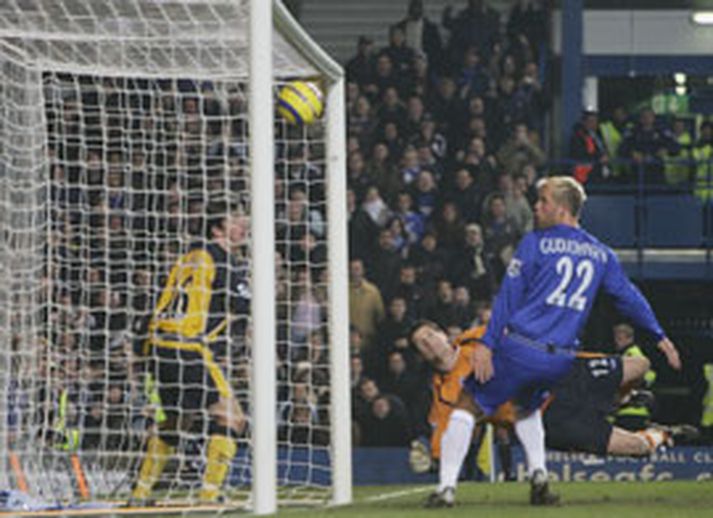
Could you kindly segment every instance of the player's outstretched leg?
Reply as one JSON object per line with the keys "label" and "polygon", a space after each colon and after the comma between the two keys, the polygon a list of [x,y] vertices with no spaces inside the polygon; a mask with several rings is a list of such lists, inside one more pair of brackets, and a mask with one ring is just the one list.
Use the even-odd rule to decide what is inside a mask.
{"label": "player's outstretched leg", "polygon": [[547,474],[542,469],[537,469],[532,474],[530,482],[530,504],[538,506],[549,506],[558,505],[560,500],[559,495],[551,492],[549,487]]}

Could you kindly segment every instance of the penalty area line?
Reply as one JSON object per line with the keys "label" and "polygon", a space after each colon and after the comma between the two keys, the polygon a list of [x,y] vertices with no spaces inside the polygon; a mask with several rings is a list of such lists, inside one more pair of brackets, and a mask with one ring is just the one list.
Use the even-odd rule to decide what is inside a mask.
{"label": "penalty area line", "polygon": [[384,493],[367,497],[361,500],[363,502],[376,502],[399,498],[413,495],[433,490],[433,486],[427,485],[428,486],[414,488],[403,490],[391,492]]}

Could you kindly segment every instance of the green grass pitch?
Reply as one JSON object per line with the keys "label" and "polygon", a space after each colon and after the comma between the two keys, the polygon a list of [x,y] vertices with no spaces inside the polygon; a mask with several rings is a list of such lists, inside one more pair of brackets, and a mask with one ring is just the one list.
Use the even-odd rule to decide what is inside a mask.
{"label": "green grass pitch", "polygon": [[556,483],[551,488],[562,496],[562,504],[555,508],[535,508],[528,504],[529,486],[523,483],[463,483],[458,487],[456,507],[449,509],[423,509],[421,505],[431,488],[423,486],[388,486],[355,488],[354,505],[328,509],[290,509],[279,512],[279,516],[296,516],[348,518],[357,517],[413,518],[417,516],[450,517],[559,517],[566,518],[601,517],[607,518],[624,517],[668,518],[701,517],[713,517],[713,481],[695,482],[610,482],[588,483]]}

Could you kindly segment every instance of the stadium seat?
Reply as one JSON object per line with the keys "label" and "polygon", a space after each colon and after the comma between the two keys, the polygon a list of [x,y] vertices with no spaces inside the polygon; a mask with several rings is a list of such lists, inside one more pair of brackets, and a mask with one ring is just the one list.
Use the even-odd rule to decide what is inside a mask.
{"label": "stadium seat", "polygon": [[635,202],[633,195],[608,195],[591,195],[585,205],[582,216],[582,223],[584,228],[599,238],[609,246],[628,248],[636,245]]}
{"label": "stadium seat", "polygon": [[693,248],[700,247],[703,243],[703,208],[701,202],[691,195],[649,195],[644,202],[644,211],[642,219],[644,246],[651,247],[688,247]]}

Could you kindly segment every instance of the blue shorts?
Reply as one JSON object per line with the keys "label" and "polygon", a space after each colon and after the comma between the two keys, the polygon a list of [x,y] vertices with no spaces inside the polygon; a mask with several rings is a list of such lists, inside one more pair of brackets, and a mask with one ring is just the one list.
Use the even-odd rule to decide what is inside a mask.
{"label": "blue shorts", "polygon": [[493,353],[494,376],[487,382],[481,385],[472,375],[464,381],[464,390],[472,396],[487,416],[493,414],[501,404],[512,400],[525,411],[536,410],[543,402],[549,389],[562,380],[567,374],[574,364],[575,356],[565,351],[550,352],[528,345],[523,344],[511,338],[504,337]]}

